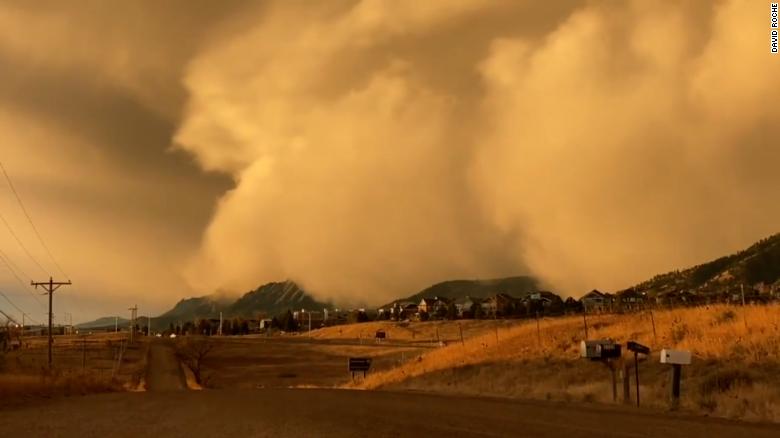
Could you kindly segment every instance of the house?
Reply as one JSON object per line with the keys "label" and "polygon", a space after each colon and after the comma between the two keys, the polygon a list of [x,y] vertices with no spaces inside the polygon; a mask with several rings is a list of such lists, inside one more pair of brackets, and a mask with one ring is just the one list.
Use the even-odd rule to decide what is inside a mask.
{"label": "house", "polygon": [[433,304],[433,315],[447,315],[449,306],[452,301],[451,299],[441,297],[437,297],[437,301]]}
{"label": "house", "polygon": [[438,315],[442,316],[447,314],[448,307],[452,300],[442,297],[437,297],[430,298],[423,298],[418,306],[418,315],[423,314],[427,314],[429,317]]}
{"label": "house", "polygon": [[504,293],[498,293],[488,298],[483,302],[482,306],[486,314],[493,317],[510,315],[514,313],[515,303],[517,300],[513,297]]}
{"label": "house", "polygon": [[585,312],[602,312],[608,309],[609,305],[609,298],[603,293],[595,289],[586,294],[580,298],[583,308]]}
{"label": "house", "polygon": [[446,308],[447,304],[450,302],[444,298],[436,297],[431,298],[423,298],[417,306],[417,312],[424,313],[433,314],[440,309],[442,305]]}
{"label": "house", "polygon": [[640,309],[644,307],[646,297],[645,293],[641,293],[632,288],[617,293],[616,298],[617,308],[621,311],[631,311]]}
{"label": "house", "polygon": [[432,313],[433,311],[433,307],[437,299],[433,298],[423,298],[418,305],[418,312],[423,313]]}
{"label": "house", "polygon": [[418,304],[408,301],[403,301],[401,302],[397,302],[392,305],[390,309],[390,319],[397,320],[405,320],[410,319],[415,316],[418,312]]}
{"label": "house", "polygon": [[572,297],[568,297],[564,303],[564,309],[566,313],[581,313],[583,310],[583,305],[581,301],[577,300]]}
{"label": "house", "polygon": [[457,310],[457,316],[460,318],[469,318],[473,317],[473,309],[475,305],[480,306],[483,300],[477,298],[473,298],[469,296],[464,296],[466,297],[461,297],[453,301]]}
{"label": "house", "polygon": [[[672,289],[659,292],[656,297],[657,304],[670,306],[689,305],[695,304],[699,301],[699,297],[695,294],[689,291]],[[742,296],[738,294],[732,298],[735,300],[740,300]]]}
{"label": "house", "polygon": [[564,312],[564,301],[556,294],[549,291],[539,291],[526,295],[517,301],[516,305],[517,309],[516,313],[523,313],[527,315],[532,316],[538,313],[543,315],[560,314]]}

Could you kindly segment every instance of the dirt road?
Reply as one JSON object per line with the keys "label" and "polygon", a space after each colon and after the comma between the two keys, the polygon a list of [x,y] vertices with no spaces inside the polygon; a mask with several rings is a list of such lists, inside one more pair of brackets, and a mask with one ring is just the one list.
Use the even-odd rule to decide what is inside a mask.
{"label": "dirt road", "polygon": [[172,345],[164,340],[155,339],[151,341],[147,368],[146,381],[148,391],[177,391],[187,389],[182,371]]}
{"label": "dirt road", "polygon": [[747,424],[715,419],[644,413],[622,408],[429,395],[425,394],[334,390],[315,390],[267,389],[263,390],[225,390],[116,393],[55,400],[41,405],[21,407],[0,412],[0,429],[9,436],[60,437],[134,437],[147,435],[173,437],[230,436],[315,437],[411,436],[440,437],[474,436],[481,437],[638,437],[775,438],[780,436],[780,426]]}

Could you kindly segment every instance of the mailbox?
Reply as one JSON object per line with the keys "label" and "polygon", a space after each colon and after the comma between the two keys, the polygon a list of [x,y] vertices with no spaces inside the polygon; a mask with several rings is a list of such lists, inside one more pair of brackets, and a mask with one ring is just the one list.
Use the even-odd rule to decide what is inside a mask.
{"label": "mailbox", "polygon": [[661,363],[677,365],[687,365],[691,364],[691,360],[692,356],[690,351],[663,349],[660,354],[660,361]]}
{"label": "mailbox", "polygon": [[620,357],[622,353],[620,344],[616,344],[614,341],[606,339],[607,340],[599,340],[581,341],[581,357],[593,360],[602,360]]}
{"label": "mailbox", "polygon": [[650,352],[650,348],[634,341],[629,341],[626,346],[628,350],[633,352],[635,353],[648,355]]}

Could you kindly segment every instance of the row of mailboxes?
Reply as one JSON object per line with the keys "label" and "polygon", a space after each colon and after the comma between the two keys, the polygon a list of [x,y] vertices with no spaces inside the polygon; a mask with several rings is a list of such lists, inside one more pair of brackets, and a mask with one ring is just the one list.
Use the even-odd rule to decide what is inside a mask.
{"label": "row of mailboxes", "polygon": [[[586,340],[581,342],[581,357],[596,361],[613,359],[621,357],[622,353],[622,345],[608,339],[601,340]],[[660,362],[667,364],[687,365],[691,363],[691,352],[678,350],[662,349],[660,355]],[[650,348],[629,340],[627,344],[628,350],[636,353],[648,355],[650,352]]]}

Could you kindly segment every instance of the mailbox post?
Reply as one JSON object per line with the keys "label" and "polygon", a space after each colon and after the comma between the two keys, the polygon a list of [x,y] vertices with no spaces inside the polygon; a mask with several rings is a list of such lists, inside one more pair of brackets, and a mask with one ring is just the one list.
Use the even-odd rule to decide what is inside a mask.
{"label": "mailbox post", "polygon": [[609,339],[602,340],[586,340],[581,342],[581,357],[586,358],[592,361],[599,361],[605,364],[610,369],[612,378],[613,401],[617,401],[617,381],[614,361],[622,357],[622,346]]}
{"label": "mailbox post", "polygon": [[638,355],[641,354],[645,355],[649,355],[650,351],[649,347],[645,346],[633,341],[629,341],[627,344],[627,349],[633,352],[635,359],[635,371],[636,393],[636,403],[638,408],[640,405],[640,400],[639,377],[639,370],[638,365],[639,359]]}
{"label": "mailbox post", "polygon": [[689,365],[691,362],[691,351],[663,349],[660,354],[660,362],[673,365],[672,384],[672,396],[671,403],[673,409],[677,409],[679,405],[681,374],[682,365]]}

